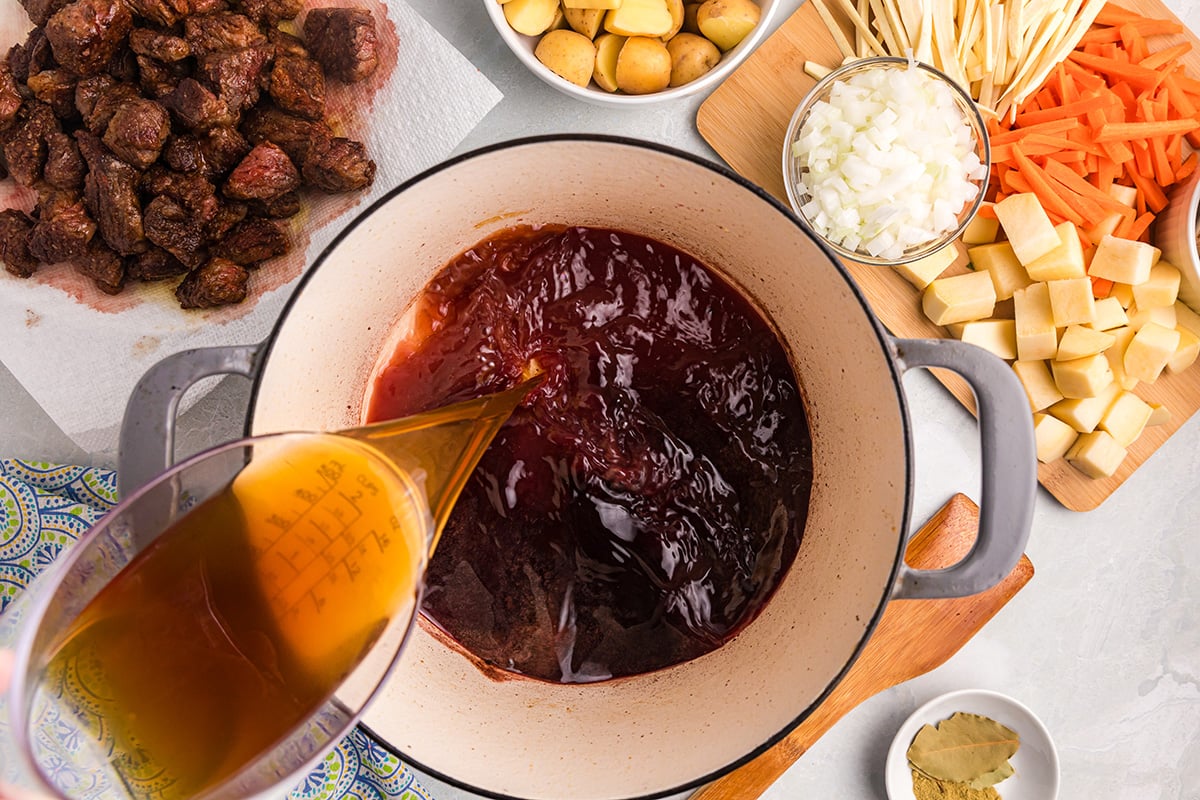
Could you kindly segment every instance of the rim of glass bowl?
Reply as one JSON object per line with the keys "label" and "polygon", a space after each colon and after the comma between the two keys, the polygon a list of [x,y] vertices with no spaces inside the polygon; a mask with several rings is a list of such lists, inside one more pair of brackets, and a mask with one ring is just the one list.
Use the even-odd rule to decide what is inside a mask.
{"label": "rim of glass bowl", "polygon": [[[973,98],[956,82],[940,70],[927,64],[902,57],[878,56],[854,61],[835,69],[815,84],[805,96],[792,115],[784,141],[782,160],[783,177],[789,204],[801,222],[840,256],[859,263],[876,266],[892,266],[910,263],[934,252],[958,239],[981,207],[991,169],[990,144],[985,122]],[[792,145],[816,102],[827,96],[833,83],[855,73],[881,68],[906,67],[911,64],[927,72],[951,88],[954,97],[965,119],[974,132],[981,161],[987,170],[978,182],[980,189],[972,203],[959,213],[959,225],[943,236],[911,249],[896,259],[879,258],[864,252],[847,249],[823,234],[813,226],[802,210],[804,196],[799,195],[798,184],[802,171],[792,153]]]}

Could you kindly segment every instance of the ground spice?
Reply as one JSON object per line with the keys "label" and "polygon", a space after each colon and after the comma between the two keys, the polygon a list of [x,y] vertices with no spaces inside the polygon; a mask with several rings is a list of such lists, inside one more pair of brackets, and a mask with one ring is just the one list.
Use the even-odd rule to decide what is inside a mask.
{"label": "ground spice", "polygon": [[916,800],[1001,800],[1001,795],[993,788],[975,789],[964,783],[939,781],[926,775],[918,770],[913,770],[913,787]]}

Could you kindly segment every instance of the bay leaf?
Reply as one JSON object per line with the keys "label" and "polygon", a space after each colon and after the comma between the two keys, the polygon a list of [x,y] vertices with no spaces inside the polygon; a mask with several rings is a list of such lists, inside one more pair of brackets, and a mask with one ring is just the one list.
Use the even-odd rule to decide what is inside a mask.
{"label": "bay leaf", "polygon": [[935,726],[926,725],[917,733],[906,754],[910,762],[924,773],[938,780],[957,782],[969,782],[1001,768],[1016,752],[1019,746],[1019,737],[1015,731],[985,716],[959,712]]}
{"label": "bay leaf", "polygon": [[1001,782],[1012,776],[1016,772],[1010,762],[1006,761],[1002,766],[995,770],[984,774],[968,783],[972,788],[981,789],[992,786]]}

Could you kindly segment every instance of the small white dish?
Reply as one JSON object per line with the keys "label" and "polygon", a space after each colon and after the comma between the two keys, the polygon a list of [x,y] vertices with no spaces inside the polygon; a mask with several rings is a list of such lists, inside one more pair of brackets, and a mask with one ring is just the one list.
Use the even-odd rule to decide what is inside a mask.
{"label": "small white dish", "polygon": [[1011,760],[1015,774],[995,787],[1005,800],[1053,800],[1057,798],[1060,778],[1057,751],[1043,723],[1027,707],[1006,695],[984,690],[963,690],[946,694],[929,701],[914,712],[899,729],[889,750],[885,765],[885,784],[889,800],[915,800],[911,771],[907,762],[906,752],[917,732],[926,724],[935,724],[960,711],[986,716],[1016,731],[1020,737],[1020,747]]}

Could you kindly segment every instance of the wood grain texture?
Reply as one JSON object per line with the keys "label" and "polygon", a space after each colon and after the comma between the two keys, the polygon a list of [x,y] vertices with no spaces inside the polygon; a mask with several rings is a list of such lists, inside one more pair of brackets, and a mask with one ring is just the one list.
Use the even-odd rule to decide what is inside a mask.
{"label": "wood grain texture", "polygon": [[[805,59],[833,66],[841,62],[840,54],[811,4],[806,2],[701,105],[696,123],[701,134],[735,171],[755,182],[786,203],[781,164],[786,130],[794,109],[815,82],[802,71]],[[1145,400],[1166,405],[1173,415],[1169,424],[1148,429],[1131,448],[1121,468],[1110,478],[1093,481],[1062,460],[1038,466],[1039,480],[1046,489],[1070,510],[1083,511],[1098,507],[1200,407],[1200,365],[1179,374],[1162,376],[1154,385],[1140,384],[1136,391]],[[866,294],[876,314],[895,335],[905,337],[947,337],[945,330],[930,323],[920,310],[918,291],[891,269],[867,266],[848,261],[844,264]],[[1186,40],[1195,48],[1182,59],[1192,75],[1200,76],[1200,38],[1190,31],[1178,36],[1154,37],[1150,42],[1156,49]],[[935,374],[962,403],[974,411],[972,392],[959,377],[935,369]],[[1159,0],[1120,0],[1120,4],[1156,18],[1177,19]],[[947,275],[965,271],[966,255],[959,244],[960,256]],[[836,4],[828,4],[836,16]]]}
{"label": "wood grain texture", "polygon": [[[847,712],[878,692],[932,670],[950,658],[1030,580],[1035,570],[1027,557],[1023,557],[1004,581],[987,591],[970,597],[942,600],[899,600],[891,602],[858,660],[826,700],[788,736],[753,761],[695,792],[689,800],[751,800],[758,797]],[[969,498],[957,494],[913,537],[905,560],[914,567],[935,568],[952,565],[966,555],[974,541],[978,523],[978,509]]]}

